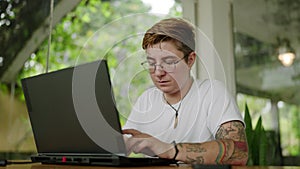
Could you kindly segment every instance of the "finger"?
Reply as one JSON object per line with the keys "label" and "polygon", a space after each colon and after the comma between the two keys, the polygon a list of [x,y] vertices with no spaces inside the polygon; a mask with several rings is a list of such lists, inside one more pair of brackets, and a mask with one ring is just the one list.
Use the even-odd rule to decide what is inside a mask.
{"label": "finger", "polygon": [[125,135],[123,135],[123,139],[125,144],[127,144],[127,142],[131,136]]}
{"label": "finger", "polygon": [[141,149],[140,146],[140,142],[137,142],[131,146],[129,150],[129,152],[140,153]]}
{"label": "finger", "polygon": [[140,153],[150,156],[153,156],[151,157],[157,156],[152,150],[148,148],[145,148],[141,150]]}
{"label": "finger", "polygon": [[141,139],[135,138],[131,137],[133,138],[129,138],[126,143],[126,145],[127,151],[132,152],[135,146],[139,144],[138,143],[142,140]]}
{"label": "finger", "polygon": [[137,153],[141,151],[142,147],[140,148],[139,144],[140,144],[145,141],[145,138],[141,138],[134,136],[133,136],[129,138],[128,137],[125,143],[126,144],[127,152],[130,153],[132,152]]}
{"label": "finger", "polygon": [[130,134],[134,136],[136,135],[143,134],[139,131],[134,129],[126,129],[122,130],[122,133],[125,134]]}
{"label": "finger", "polygon": [[133,151],[136,153],[142,153],[149,156],[153,156],[157,155],[149,148],[149,142],[147,140],[143,140],[141,141],[133,147]]}

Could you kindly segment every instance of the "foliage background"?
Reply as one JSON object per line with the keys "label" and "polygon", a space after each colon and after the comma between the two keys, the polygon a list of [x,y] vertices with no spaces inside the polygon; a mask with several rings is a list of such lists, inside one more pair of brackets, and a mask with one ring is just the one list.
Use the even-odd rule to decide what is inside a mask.
{"label": "foliage background", "polygon": [[[167,16],[161,14],[157,15],[149,14],[150,6],[145,5],[140,0],[120,1],[106,1],[102,2],[98,0],[83,0],[75,10],[67,15],[53,30],[50,54],[49,71],[53,71],[75,65],[100,59],[107,59],[108,61],[117,107],[126,117],[130,111],[132,104],[145,87],[150,84],[148,76],[141,68],[140,64],[144,59],[141,47],[141,40],[143,32],[147,30],[153,23]],[[31,55],[29,60],[25,63],[24,68],[20,74],[20,78],[31,76],[45,72],[47,47],[48,41],[46,40],[36,52]],[[173,16],[179,16],[180,12],[175,10],[176,4],[173,9]]]}

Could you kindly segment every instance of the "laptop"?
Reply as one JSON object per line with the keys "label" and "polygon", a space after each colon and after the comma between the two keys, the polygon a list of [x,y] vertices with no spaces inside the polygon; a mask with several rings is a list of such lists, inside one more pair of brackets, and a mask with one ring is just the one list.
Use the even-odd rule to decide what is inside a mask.
{"label": "laptop", "polygon": [[128,166],[169,165],[177,162],[167,159],[163,159],[155,157],[130,157],[126,156],[126,150],[121,128],[118,110],[117,110],[111,84],[110,77],[106,60],[99,60],[43,74],[22,79],[21,81],[27,107],[37,149],[37,153],[31,156],[32,162],[40,162],[43,164],[63,164],[86,165],[115,166]]}

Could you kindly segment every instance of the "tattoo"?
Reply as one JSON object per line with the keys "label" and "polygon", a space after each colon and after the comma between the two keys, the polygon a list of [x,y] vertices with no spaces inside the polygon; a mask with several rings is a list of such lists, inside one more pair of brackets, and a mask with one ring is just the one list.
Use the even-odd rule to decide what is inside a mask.
{"label": "tattoo", "polygon": [[242,151],[248,151],[247,143],[246,142],[234,141],[235,150],[236,149],[238,149]]}
{"label": "tattoo", "polygon": [[201,146],[201,144],[187,144],[186,148],[186,152],[190,152],[199,153],[206,152],[206,149]]}
{"label": "tattoo", "polygon": [[[247,162],[248,152],[248,147],[246,139],[246,136],[243,124],[241,122],[237,121],[231,121],[221,125],[219,129],[216,134],[216,138],[218,142],[220,148],[218,156],[215,161],[217,164],[217,162],[222,163],[227,163],[239,165],[243,164],[246,160]],[[222,159],[222,152],[221,152],[223,148],[220,142],[222,142],[225,146],[224,156]]]}
{"label": "tattoo", "polygon": [[189,157],[190,156],[185,157],[187,158],[187,162],[190,163],[204,164],[204,160],[203,156],[199,156],[194,159]]}
{"label": "tattoo", "polygon": [[234,141],[234,152],[228,161],[229,162],[234,165],[242,165],[244,161],[245,162],[246,162],[248,157],[248,147],[246,142]]}
{"label": "tattoo", "polygon": [[[228,140],[226,141],[224,141],[225,147],[226,145],[226,150],[228,150],[232,149],[231,144],[230,146],[230,141]],[[230,158],[230,156],[229,151],[226,151],[225,156],[226,159]]]}
{"label": "tattoo", "polygon": [[240,141],[244,140],[244,142],[246,137],[245,134],[244,127],[242,123],[238,121],[233,121],[226,123],[222,124],[217,133],[216,134],[216,138],[219,139],[233,139],[235,141]]}
{"label": "tattoo", "polygon": [[[185,143],[185,149],[187,154],[186,159],[188,163],[193,163],[204,164],[204,158],[202,154],[200,154],[207,151],[204,147],[203,148],[201,143],[194,144],[196,143]],[[194,157],[190,157],[189,154],[192,153],[196,154],[196,156]],[[183,148],[183,146],[180,142],[178,145],[179,146],[182,148]]]}

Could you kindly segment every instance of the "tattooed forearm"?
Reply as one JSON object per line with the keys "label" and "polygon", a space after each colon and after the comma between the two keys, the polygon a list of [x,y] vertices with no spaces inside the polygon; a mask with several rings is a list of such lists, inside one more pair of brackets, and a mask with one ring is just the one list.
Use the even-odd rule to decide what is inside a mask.
{"label": "tattooed forearm", "polygon": [[197,144],[186,144],[186,152],[190,152],[199,153],[206,152],[206,149],[201,146],[201,143]]}
{"label": "tattooed forearm", "polygon": [[238,121],[231,121],[221,125],[219,129],[216,134],[216,140],[200,143],[181,143],[177,144],[179,151],[179,153],[176,159],[188,163],[213,164],[224,164],[241,165],[245,165],[247,161],[248,157],[248,153],[246,137],[244,129],[243,123]]}
{"label": "tattooed forearm", "polygon": [[183,156],[185,160],[182,160],[188,163],[194,163],[205,164],[203,155],[208,151],[202,143],[180,143],[177,145],[179,148],[181,153],[185,155]]}
{"label": "tattooed forearm", "polygon": [[194,158],[192,158],[188,156],[185,158],[187,158],[187,162],[190,163],[204,164],[204,160],[203,156],[198,156]]}

